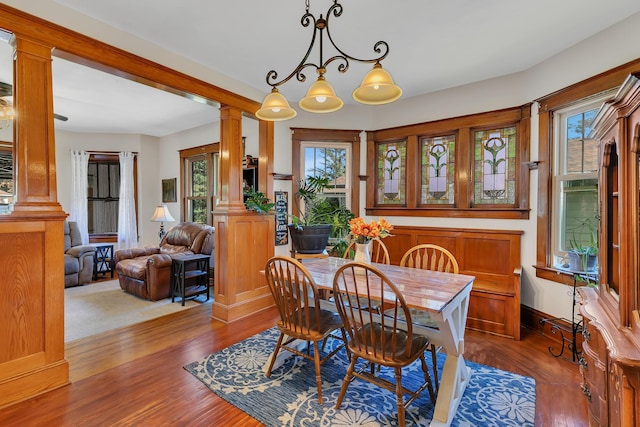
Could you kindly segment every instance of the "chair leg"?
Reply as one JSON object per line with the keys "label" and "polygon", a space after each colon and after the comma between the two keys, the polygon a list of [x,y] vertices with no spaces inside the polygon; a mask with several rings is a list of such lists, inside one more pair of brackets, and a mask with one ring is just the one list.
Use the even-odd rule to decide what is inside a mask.
{"label": "chair leg", "polygon": [[318,403],[322,405],[322,381],[320,369],[320,353],[319,348],[318,341],[313,341],[314,349],[314,362],[315,366],[316,380],[318,392]]}
{"label": "chair leg", "polygon": [[281,333],[277,342],[273,354],[272,352],[271,361],[269,367],[265,375],[268,379],[270,377],[272,370],[282,343],[284,337],[284,333]]}
{"label": "chair leg", "polygon": [[437,355],[438,347],[431,343],[430,347],[432,358],[432,367],[434,375],[433,380],[435,384],[435,388],[436,394],[438,393],[439,389],[439,377],[437,363]]}
{"label": "chair leg", "polygon": [[396,395],[398,418],[398,427],[405,427],[405,412],[402,382],[402,368],[397,367],[393,369],[395,370],[396,387]]}
{"label": "chair leg", "polygon": [[342,403],[344,397],[346,393],[348,386],[353,378],[354,368],[358,358],[353,354],[350,363],[346,373],[341,387],[340,393],[337,400],[335,408],[339,409]]}
{"label": "chair leg", "polygon": [[436,400],[436,394],[434,391],[434,386],[433,388],[431,377],[430,378],[428,367],[424,356],[423,354],[420,358],[422,366],[423,373],[425,380],[426,381],[430,396],[432,402],[435,404]]}

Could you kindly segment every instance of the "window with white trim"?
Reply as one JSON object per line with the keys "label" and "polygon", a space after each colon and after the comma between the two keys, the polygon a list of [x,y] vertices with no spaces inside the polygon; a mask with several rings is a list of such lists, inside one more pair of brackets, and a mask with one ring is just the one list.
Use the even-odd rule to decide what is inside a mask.
{"label": "window with white trim", "polygon": [[301,167],[300,176],[304,178],[308,176],[321,177],[325,177],[329,179],[329,187],[323,191],[323,197],[328,198],[338,206],[345,206],[351,210],[351,203],[352,143],[326,142],[308,142],[306,141],[301,144]]}
{"label": "window with white trim", "polygon": [[567,251],[577,245],[587,245],[597,236],[598,222],[598,142],[590,137],[591,124],[604,99],[601,98],[560,110],[554,113],[555,152],[553,171],[553,204],[556,208],[552,210],[552,242],[554,266],[567,267]]}

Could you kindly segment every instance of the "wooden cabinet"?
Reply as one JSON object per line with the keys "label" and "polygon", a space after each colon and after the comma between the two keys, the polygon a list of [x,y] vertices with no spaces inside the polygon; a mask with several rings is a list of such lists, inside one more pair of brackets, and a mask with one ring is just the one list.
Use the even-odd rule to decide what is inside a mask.
{"label": "wooden cabinet", "polygon": [[599,197],[600,213],[599,242],[599,285],[597,289],[589,288],[579,289],[582,298],[580,310],[584,320],[583,337],[583,353],[579,364],[582,377],[581,389],[589,402],[590,426],[640,426],[640,200],[640,74],[630,76],[623,84],[614,99],[604,104],[593,122],[594,134],[600,145]]}

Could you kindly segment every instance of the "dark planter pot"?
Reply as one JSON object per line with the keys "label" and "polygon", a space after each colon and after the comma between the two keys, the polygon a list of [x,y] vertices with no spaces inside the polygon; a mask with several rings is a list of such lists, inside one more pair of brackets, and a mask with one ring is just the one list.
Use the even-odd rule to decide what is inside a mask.
{"label": "dark planter pot", "polygon": [[290,223],[288,227],[291,238],[293,248],[297,253],[306,254],[318,254],[323,252],[326,248],[332,227],[330,224],[326,225],[321,225],[305,226],[301,229],[297,229]]}

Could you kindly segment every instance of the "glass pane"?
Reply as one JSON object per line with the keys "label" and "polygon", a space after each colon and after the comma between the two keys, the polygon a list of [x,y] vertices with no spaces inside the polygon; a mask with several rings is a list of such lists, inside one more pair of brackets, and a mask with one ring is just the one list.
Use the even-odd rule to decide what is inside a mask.
{"label": "glass pane", "polygon": [[343,148],[307,147],[304,150],[305,172],[305,176],[312,176],[325,177],[329,178],[329,186],[333,188],[346,188],[346,172],[347,150]]}
{"label": "glass pane", "polygon": [[9,147],[8,151],[0,151],[0,213],[4,213],[8,212],[10,204],[12,200],[13,190],[13,158],[11,148]]}
{"label": "glass pane", "polygon": [[88,202],[88,230],[89,234],[96,234],[113,233],[117,234],[117,223],[119,204],[118,200],[109,200],[105,199],[101,200],[90,200]]}
{"label": "glass pane", "polygon": [[111,163],[109,166],[109,180],[110,186],[109,193],[111,198],[119,198],[120,190],[120,167],[119,163]]}
{"label": "glass pane", "polygon": [[377,167],[377,204],[399,205],[406,204],[406,141],[378,144]]}
{"label": "glass pane", "polygon": [[474,201],[475,205],[488,204],[515,204],[515,186],[516,134],[516,126],[505,128],[475,132],[475,145],[474,158],[475,162],[474,173]]}
{"label": "glass pane", "polygon": [[14,189],[13,174],[13,143],[14,139],[13,132],[13,121],[14,117],[13,100],[13,47],[7,42],[12,38],[12,33],[0,28],[0,76],[0,214],[9,212],[10,206],[13,202]]}
{"label": "glass pane", "polygon": [[587,179],[583,180],[575,180],[563,182],[562,193],[562,202],[565,209],[563,213],[561,239],[562,245],[561,250],[566,251],[573,246],[587,246],[591,244],[593,240],[597,239],[597,229],[598,225],[597,218],[598,208],[597,193],[597,179]]}
{"label": "glass pane", "polygon": [[207,185],[207,163],[205,158],[200,160],[195,160],[191,162],[191,196],[196,197],[206,197]]}
{"label": "glass pane", "polygon": [[596,140],[587,138],[591,131],[590,127],[597,112],[597,108],[588,111],[567,117],[566,128],[567,141],[566,152],[566,163],[565,168],[568,174],[577,173],[587,173],[596,172],[598,165],[598,145]]}
{"label": "glass pane", "polygon": [[191,222],[205,223],[207,216],[207,206],[206,199],[189,199],[188,202],[188,214]]}
{"label": "glass pane", "polygon": [[454,198],[455,147],[455,135],[444,136],[422,139],[421,164],[422,173],[421,182],[421,204],[454,204]]}

